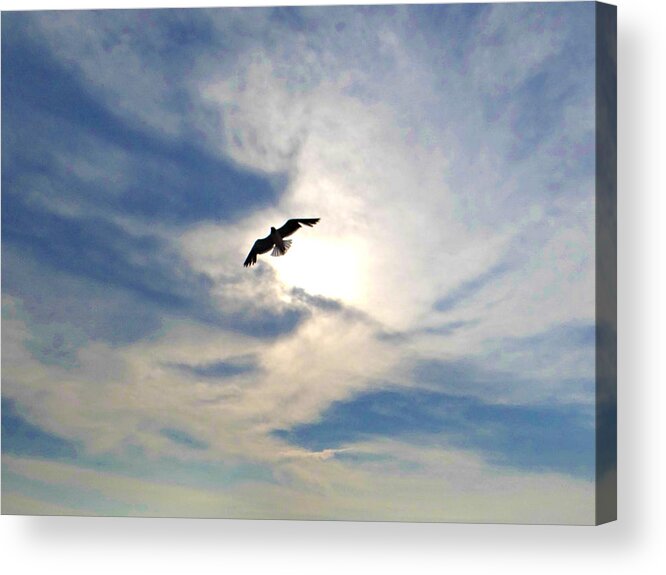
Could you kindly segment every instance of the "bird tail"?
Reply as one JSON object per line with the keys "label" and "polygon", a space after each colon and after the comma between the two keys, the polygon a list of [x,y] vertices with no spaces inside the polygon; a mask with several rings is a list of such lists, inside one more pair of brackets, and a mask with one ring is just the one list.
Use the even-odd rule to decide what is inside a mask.
{"label": "bird tail", "polygon": [[272,253],[271,251],[271,256],[278,257],[284,255],[288,250],[292,244],[292,240],[283,240],[281,245],[275,244]]}

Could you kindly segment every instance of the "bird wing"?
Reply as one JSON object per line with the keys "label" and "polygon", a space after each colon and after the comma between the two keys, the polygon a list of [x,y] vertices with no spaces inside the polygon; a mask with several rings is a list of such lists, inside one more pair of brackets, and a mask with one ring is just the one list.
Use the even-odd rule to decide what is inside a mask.
{"label": "bird wing", "polygon": [[314,226],[319,220],[319,218],[314,218],[310,219],[291,219],[286,222],[282,227],[277,230],[278,234],[283,238],[289,236],[295,232],[303,225],[310,227]]}
{"label": "bird wing", "polygon": [[256,240],[243,265],[246,267],[250,266],[256,263],[258,254],[263,254],[271,250],[274,245],[273,241],[270,236],[264,238]]}

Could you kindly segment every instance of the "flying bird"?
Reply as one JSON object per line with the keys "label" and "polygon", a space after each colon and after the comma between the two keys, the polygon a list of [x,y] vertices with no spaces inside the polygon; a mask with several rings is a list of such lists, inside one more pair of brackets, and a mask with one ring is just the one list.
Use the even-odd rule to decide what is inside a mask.
{"label": "flying bird", "polygon": [[284,238],[291,235],[297,231],[302,225],[312,227],[318,222],[320,218],[313,218],[311,219],[290,219],[279,229],[271,227],[269,235],[267,237],[256,240],[243,265],[247,267],[256,263],[258,254],[262,254],[266,253],[272,249],[271,256],[283,256],[291,246],[292,240],[285,240]]}

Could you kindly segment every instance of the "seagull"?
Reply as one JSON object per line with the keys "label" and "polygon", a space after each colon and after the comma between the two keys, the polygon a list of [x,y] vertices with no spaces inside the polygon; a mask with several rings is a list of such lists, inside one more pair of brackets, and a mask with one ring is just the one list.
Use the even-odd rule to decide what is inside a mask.
{"label": "seagull", "polygon": [[272,249],[271,255],[276,257],[284,255],[290,247],[292,242],[291,240],[284,240],[284,238],[291,235],[297,231],[302,225],[312,227],[318,222],[320,218],[314,218],[310,219],[290,219],[280,228],[271,227],[269,235],[267,237],[256,240],[244,263],[244,267],[252,266],[257,260],[257,255],[266,253]]}

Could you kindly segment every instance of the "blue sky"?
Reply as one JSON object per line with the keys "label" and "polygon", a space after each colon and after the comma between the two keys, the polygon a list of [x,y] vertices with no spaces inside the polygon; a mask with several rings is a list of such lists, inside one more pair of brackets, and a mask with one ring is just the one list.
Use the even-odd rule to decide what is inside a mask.
{"label": "blue sky", "polygon": [[[594,522],[594,4],[588,3],[2,13],[2,280],[3,512],[28,513],[583,523]],[[299,232],[286,258],[262,257],[251,270],[241,266],[253,241],[289,217],[321,217],[320,225]]]}

